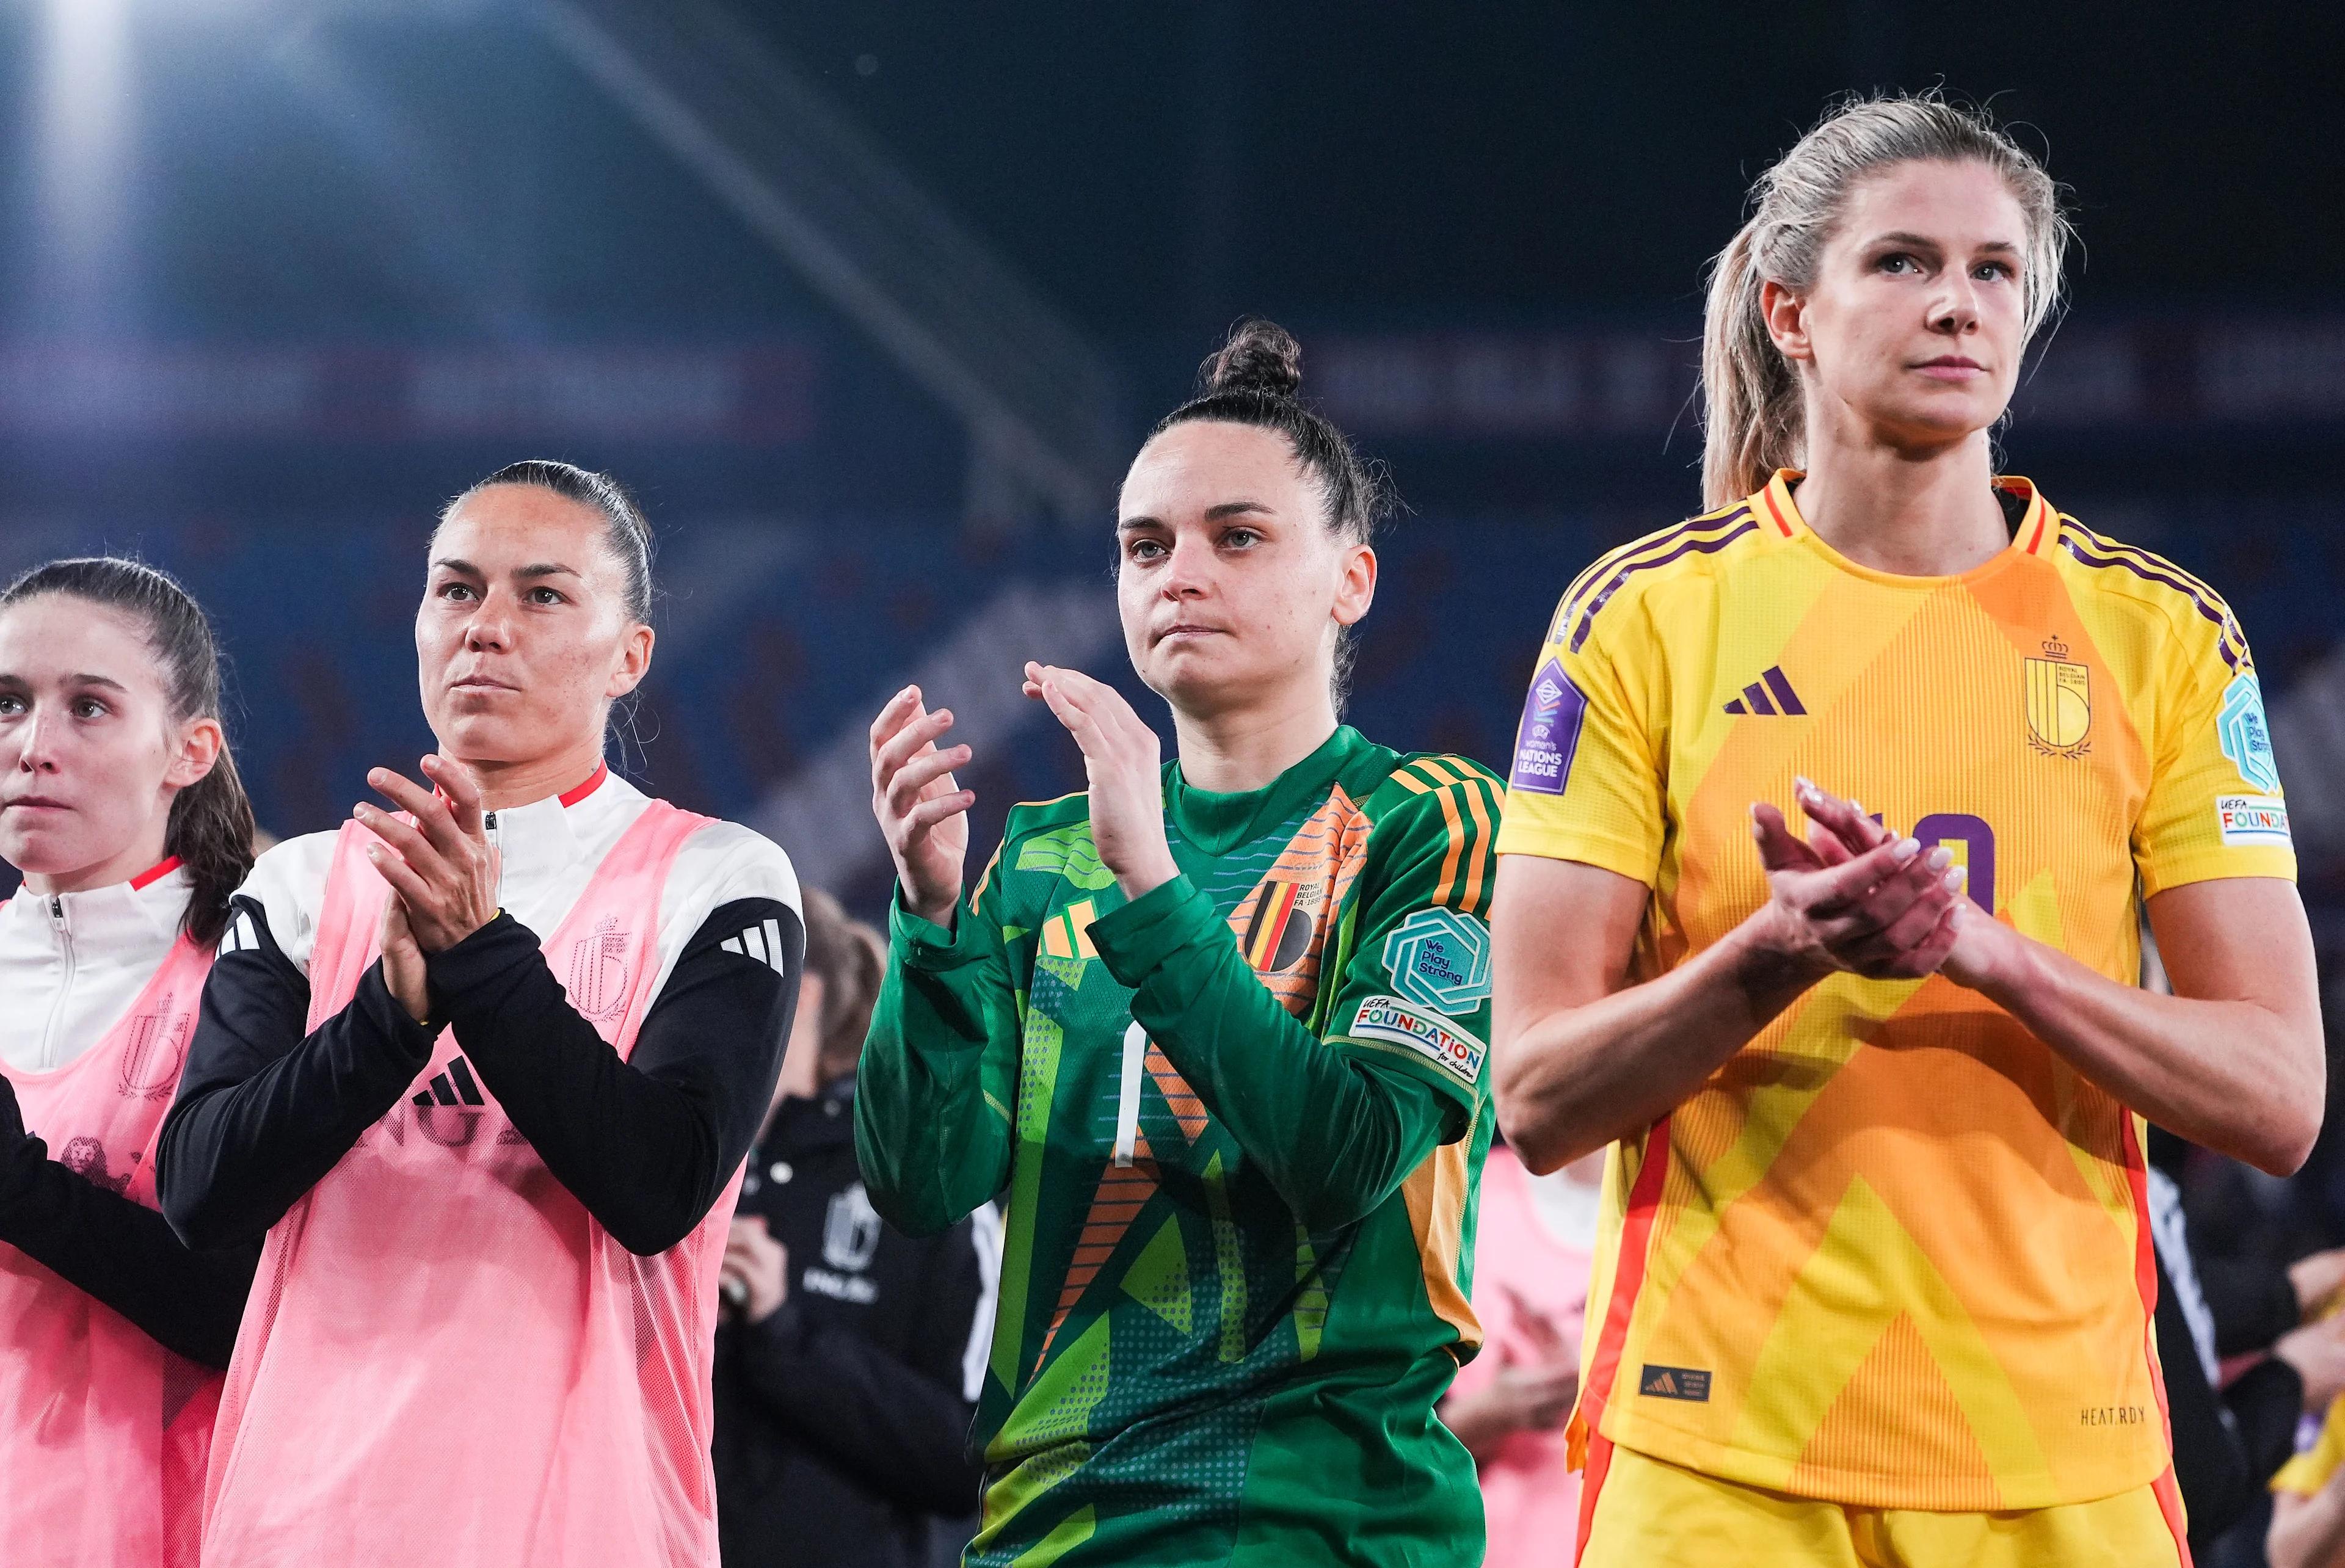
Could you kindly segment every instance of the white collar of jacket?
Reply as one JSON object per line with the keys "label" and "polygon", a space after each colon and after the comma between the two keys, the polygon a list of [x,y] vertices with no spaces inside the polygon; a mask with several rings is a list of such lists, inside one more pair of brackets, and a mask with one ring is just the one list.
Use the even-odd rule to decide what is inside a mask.
{"label": "white collar of jacket", "polygon": [[54,1070],[77,1058],[122,1017],[175,942],[193,887],[186,870],[177,867],[151,880],[134,879],[84,891],[44,895],[23,888],[0,906],[0,1060],[21,1071]]}
{"label": "white collar of jacket", "polygon": [[499,904],[517,920],[543,935],[558,925],[601,862],[650,803],[643,793],[614,774],[601,770],[588,786],[492,813],[487,835],[500,852]]}

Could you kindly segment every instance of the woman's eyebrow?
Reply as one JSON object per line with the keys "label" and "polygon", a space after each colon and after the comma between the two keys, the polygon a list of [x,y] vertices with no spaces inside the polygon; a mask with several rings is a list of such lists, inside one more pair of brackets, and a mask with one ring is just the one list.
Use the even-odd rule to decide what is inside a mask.
{"label": "woman's eyebrow", "polygon": [[[575,569],[559,562],[535,562],[515,569],[513,574],[517,579],[533,580],[557,575],[582,576]],[[433,560],[431,564],[435,569],[442,569],[472,578],[484,578],[488,575],[482,568],[462,558],[444,557]]]}
{"label": "woman's eyebrow", "polygon": [[[1895,245],[1906,248],[1938,252],[1946,248],[1940,240],[1905,231],[1893,231],[1873,237],[1870,243],[1873,245]],[[1974,248],[1979,251],[2015,255],[2020,254],[2020,248],[2015,242],[2001,239],[1982,241]]]}

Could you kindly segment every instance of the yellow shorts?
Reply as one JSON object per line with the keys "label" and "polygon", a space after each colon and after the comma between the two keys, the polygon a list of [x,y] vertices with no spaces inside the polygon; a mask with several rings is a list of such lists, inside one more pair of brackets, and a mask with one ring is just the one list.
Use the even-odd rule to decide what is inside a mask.
{"label": "yellow shorts", "polygon": [[2154,1484],[2087,1503],[2001,1512],[1954,1512],[1845,1506],[1741,1485],[1680,1468],[1597,1439],[1584,1482],[1579,1568],[2190,1568],[2181,1506],[2171,1472]]}

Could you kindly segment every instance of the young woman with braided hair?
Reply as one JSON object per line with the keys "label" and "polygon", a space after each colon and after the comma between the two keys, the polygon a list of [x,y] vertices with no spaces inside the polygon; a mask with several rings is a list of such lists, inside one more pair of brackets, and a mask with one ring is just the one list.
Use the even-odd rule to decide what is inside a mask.
{"label": "young woman with braided hair", "polygon": [[1473,1462],[1433,1408],[1480,1333],[1468,1306],[1473,1189],[1490,1128],[1483,1076],[1493,778],[1463,758],[1397,754],[1338,723],[1345,636],[1371,605],[1384,488],[1339,431],[1298,400],[1299,349],[1282,329],[1254,322],[1208,362],[1202,394],[1161,420],[1122,481],[1116,528],[1118,602],[1133,668],[1171,709],[1178,757],[1160,765],[1158,735],[1111,686],[1076,671],[1029,663],[1024,683],[1081,747],[1089,790],[1013,811],[990,868],[966,890],[968,746],[908,688],[871,727],[875,808],[899,871],[888,974],[864,1057],[856,1107],[860,1158],[874,1206],[910,1233],[932,1232],[1006,1192],[1006,1246],[995,1334],[977,1420],[989,1480],[970,1563],[1477,1563],[1482,1549]]}

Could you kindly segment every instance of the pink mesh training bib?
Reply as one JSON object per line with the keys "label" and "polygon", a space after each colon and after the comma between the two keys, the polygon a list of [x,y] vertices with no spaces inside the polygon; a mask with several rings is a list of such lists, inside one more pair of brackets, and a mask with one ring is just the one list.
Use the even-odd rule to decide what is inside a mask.
{"label": "pink mesh training bib", "polygon": [[[193,1568],[198,1498],[220,1383],[217,1373],[168,1351],[119,1315],[12,1247],[0,1243],[0,1557],[14,1568],[128,1568],[153,1563]],[[26,1125],[47,1142],[51,1158],[151,1209],[157,1207],[153,1170],[156,1146],[183,1067],[212,954],[180,936],[117,1026],[76,1061],[47,1072],[1,1067],[15,1088]]]}
{"label": "pink mesh training bib", "polygon": [[[638,1259],[612,1239],[522,1139],[446,1030],[411,1088],[270,1231],[223,1394],[203,1519],[205,1567],[697,1568],[718,1560],[709,1435],[717,1270],[739,1174],[692,1235],[662,1255]],[[624,1057],[653,998],[660,893],[680,846],[708,820],[655,800],[614,847],[543,952],[574,1005]],[[362,853],[370,835],[353,824],[343,827],[328,877],[310,968],[310,1029],[345,1007],[377,951],[385,886]]]}

